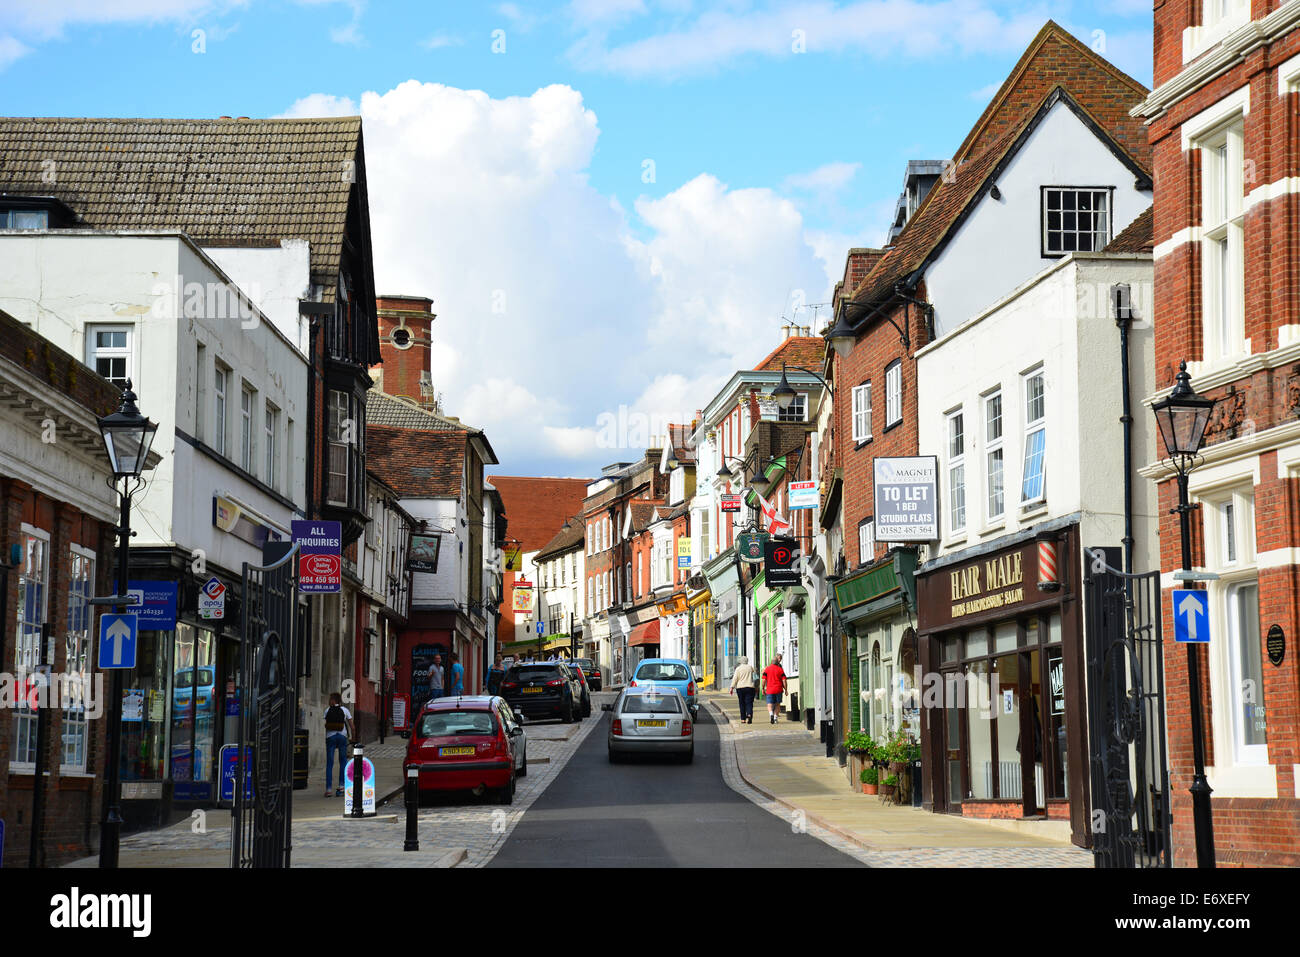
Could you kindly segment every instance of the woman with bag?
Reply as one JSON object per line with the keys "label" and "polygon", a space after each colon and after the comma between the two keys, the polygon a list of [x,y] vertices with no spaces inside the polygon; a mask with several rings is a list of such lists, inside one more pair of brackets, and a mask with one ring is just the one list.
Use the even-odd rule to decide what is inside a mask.
{"label": "woman with bag", "polygon": [[754,701],[758,676],[746,657],[737,658],[737,665],[732,677],[729,690],[737,694],[741,721],[747,723],[752,723]]}

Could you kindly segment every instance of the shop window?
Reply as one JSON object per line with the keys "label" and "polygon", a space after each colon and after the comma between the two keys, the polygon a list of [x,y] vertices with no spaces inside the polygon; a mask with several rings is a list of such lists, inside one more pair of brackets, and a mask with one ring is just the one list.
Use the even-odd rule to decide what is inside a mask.
{"label": "shop window", "polygon": [[[185,622],[177,622],[173,651],[174,664],[169,765],[177,800],[204,800],[211,797],[216,755],[214,748],[218,693],[214,633]],[[142,706],[129,720],[142,721]],[[128,720],[124,711],[124,722]]]}
{"label": "shop window", "polygon": [[68,705],[63,712],[63,745],[61,763],[62,772],[86,772],[88,728],[86,710],[86,694],[92,673],[92,663],[90,657],[93,606],[88,603],[94,592],[94,553],[74,546],[70,555],[65,674],[78,676],[80,696],[69,696]]}
{"label": "shop window", "polygon": [[[22,533],[23,561],[18,578],[18,601],[16,627],[15,672],[21,682],[33,672],[42,660],[41,629],[47,618],[49,602],[49,534],[24,524]],[[10,771],[29,772],[34,770],[37,747],[37,711],[28,707],[25,695],[17,704],[14,711],[13,742],[11,746]]]}

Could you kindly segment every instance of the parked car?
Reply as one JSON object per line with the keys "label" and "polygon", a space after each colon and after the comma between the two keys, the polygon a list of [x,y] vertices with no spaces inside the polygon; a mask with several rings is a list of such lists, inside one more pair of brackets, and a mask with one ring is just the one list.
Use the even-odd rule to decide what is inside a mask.
{"label": "parked car", "polygon": [[639,663],[628,687],[633,688],[650,683],[658,686],[669,686],[677,689],[685,700],[692,718],[696,716],[698,705],[695,679],[690,665],[683,659],[647,658]]}
{"label": "parked car", "polygon": [[592,659],[584,658],[576,658],[569,663],[576,669],[580,668],[587,680],[589,686],[592,691],[600,692],[603,686],[602,675],[599,667]]}
{"label": "parked car", "polygon": [[685,764],[694,760],[694,725],[685,700],[674,686],[644,684],[636,688],[628,687],[621,692],[613,705],[604,705],[613,713],[607,738],[609,763],[618,763],[626,754],[672,754]]}
{"label": "parked car", "polygon": [[590,716],[592,708],[590,694],[591,690],[585,673],[582,668],[571,661],[562,662],[581,686],[580,703],[580,713],[583,718]]}
{"label": "parked car", "polygon": [[476,794],[492,793],[502,805],[512,803],[517,778],[527,775],[527,737],[522,725],[506,701],[497,695],[434,699],[426,704],[414,725],[404,763],[404,771],[412,767],[419,768],[419,788],[421,793],[443,792],[468,790]]}
{"label": "parked car", "polygon": [[529,719],[558,717],[567,722],[578,720],[582,713],[583,686],[563,662],[547,662],[534,662],[515,665],[506,672],[501,685],[501,693],[514,712]]}

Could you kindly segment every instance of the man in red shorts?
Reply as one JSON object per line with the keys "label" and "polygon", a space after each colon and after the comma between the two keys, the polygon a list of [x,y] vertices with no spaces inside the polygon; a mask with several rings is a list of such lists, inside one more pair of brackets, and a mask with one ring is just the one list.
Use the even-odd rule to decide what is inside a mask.
{"label": "man in red shorts", "polygon": [[781,665],[781,654],[776,654],[769,665],[762,673],[762,679],[768,706],[770,723],[775,725],[780,709],[782,696],[786,689],[786,675]]}

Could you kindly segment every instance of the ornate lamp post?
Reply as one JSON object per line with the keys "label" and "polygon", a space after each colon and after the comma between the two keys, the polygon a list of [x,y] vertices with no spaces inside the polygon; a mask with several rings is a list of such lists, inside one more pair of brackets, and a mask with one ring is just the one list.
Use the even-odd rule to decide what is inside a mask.
{"label": "ornate lamp post", "polygon": [[[122,482],[120,501],[120,523],[116,531],[118,535],[118,585],[115,603],[122,609],[128,609],[130,516],[131,496],[141,488],[140,476],[148,456],[158,426],[140,414],[136,404],[136,395],[128,378],[123,392],[119,411],[97,420],[113,472],[112,485]],[[107,771],[101,832],[100,868],[117,868],[121,827],[120,780],[122,669],[113,669],[108,720]]]}
{"label": "ornate lamp post", "polygon": [[[1192,570],[1190,535],[1190,513],[1194,507],[1189,503],[1188,475],[1195,466],[1204,440],[1204,435],[1215,400],[1198,395],[1191,389],[1190,378],[1183,360],[1174,388],[1168,397],[1152,405],[1166,451],[1176,471],[1179,503],[1176,509],[1180,519],[1182,568],[1185,573]],[[1190,791],[1192,796],[1194,829],[1198,868],[1215,868],[1215,858],[1210,788],[1204,772],[1205,750],[1203,730],[1203,711],[1197,645],[1189,643],[1187,647],[1188,676],[1190,692],[1194,766],[1194,776]]]}

